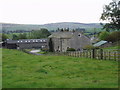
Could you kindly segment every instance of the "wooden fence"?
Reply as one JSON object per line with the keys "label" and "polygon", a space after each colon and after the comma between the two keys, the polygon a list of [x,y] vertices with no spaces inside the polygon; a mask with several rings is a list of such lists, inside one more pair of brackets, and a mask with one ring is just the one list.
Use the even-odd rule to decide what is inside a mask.
{"label": "wooden fence", "polygon": [[65,54],[69,56],[80,57],[84,57],[97,59],[106,60],[112,60],[119,61],[120,59],[120,49],[104,49],[106,50],[100,49],[91,49],[93,50],[88,50],[78,51],[68,52]]}

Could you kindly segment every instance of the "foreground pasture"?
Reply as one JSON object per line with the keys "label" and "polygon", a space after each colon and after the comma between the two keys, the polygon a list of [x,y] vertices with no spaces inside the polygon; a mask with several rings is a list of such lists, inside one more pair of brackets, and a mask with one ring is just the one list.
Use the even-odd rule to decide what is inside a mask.
{"label": "foreground pasture", "polygon": [[49,55],[37,56],[24,53],[21,51],[5,49],[3,49],[3,55],[2,59],[3,69],[3,80],[2,85],[3,83],[3,88],[117,88],[118,86],[118,63],[114,61],[97,60],[93,59],[81,58],[65,56],[59,56]]}

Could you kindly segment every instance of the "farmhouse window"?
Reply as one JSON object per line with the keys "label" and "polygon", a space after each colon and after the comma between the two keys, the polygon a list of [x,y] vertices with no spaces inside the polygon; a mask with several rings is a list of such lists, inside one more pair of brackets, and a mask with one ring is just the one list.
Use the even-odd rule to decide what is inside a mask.
{"label": "farmhouse window", "polygon": [[81,37],[81,34],[78,34],[79,37]]}

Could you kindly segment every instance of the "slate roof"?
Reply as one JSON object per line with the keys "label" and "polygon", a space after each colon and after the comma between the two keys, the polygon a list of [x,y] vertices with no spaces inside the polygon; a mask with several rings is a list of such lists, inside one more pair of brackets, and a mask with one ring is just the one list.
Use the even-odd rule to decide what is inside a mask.
{"label": "slate roof", "polygon": [[57,32],[53,33],[53,34],[48,37],[50,38],[72,38],[73,34],[73,32]]}
{"label": "slate roof", "polygon": [[6,42],[10,44],[19,43],[37,43],[40,42],[38,43],[42,42],[40,43],[47,42],[47,39],[20,39],[18,40],[7,40]]}
{"label": "slate roof", "polygon": [[108,42],[106,41],[105,41],[101,40],[103,41],[98,42],[92,46],[98,47]]}
{"label": "slate roof", "polygon": [[1,45],[3,42],[0,42]]}

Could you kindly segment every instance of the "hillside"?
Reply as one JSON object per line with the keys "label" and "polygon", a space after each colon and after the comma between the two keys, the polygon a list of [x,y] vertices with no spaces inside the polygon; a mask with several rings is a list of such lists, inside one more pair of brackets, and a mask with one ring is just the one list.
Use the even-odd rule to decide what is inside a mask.
{"label": "hillside", "polygon": [[0,23],[0,31],[4,30],[2,31],[7,31],[22,30],[28,30],[26,31],[33,30],[37,30],[41,28],[46,28],[50,31],[51,30],[56,30],[58,28],[71,28],[69,29],[82,28],[88,29],[97,28],[101,28],[101,25],[98,23],[89,23],[87,24],[83,23],[69,22],[63,22],[59,23],[52,23],[40,25],[30,24],[18,24],[4,23]]}

